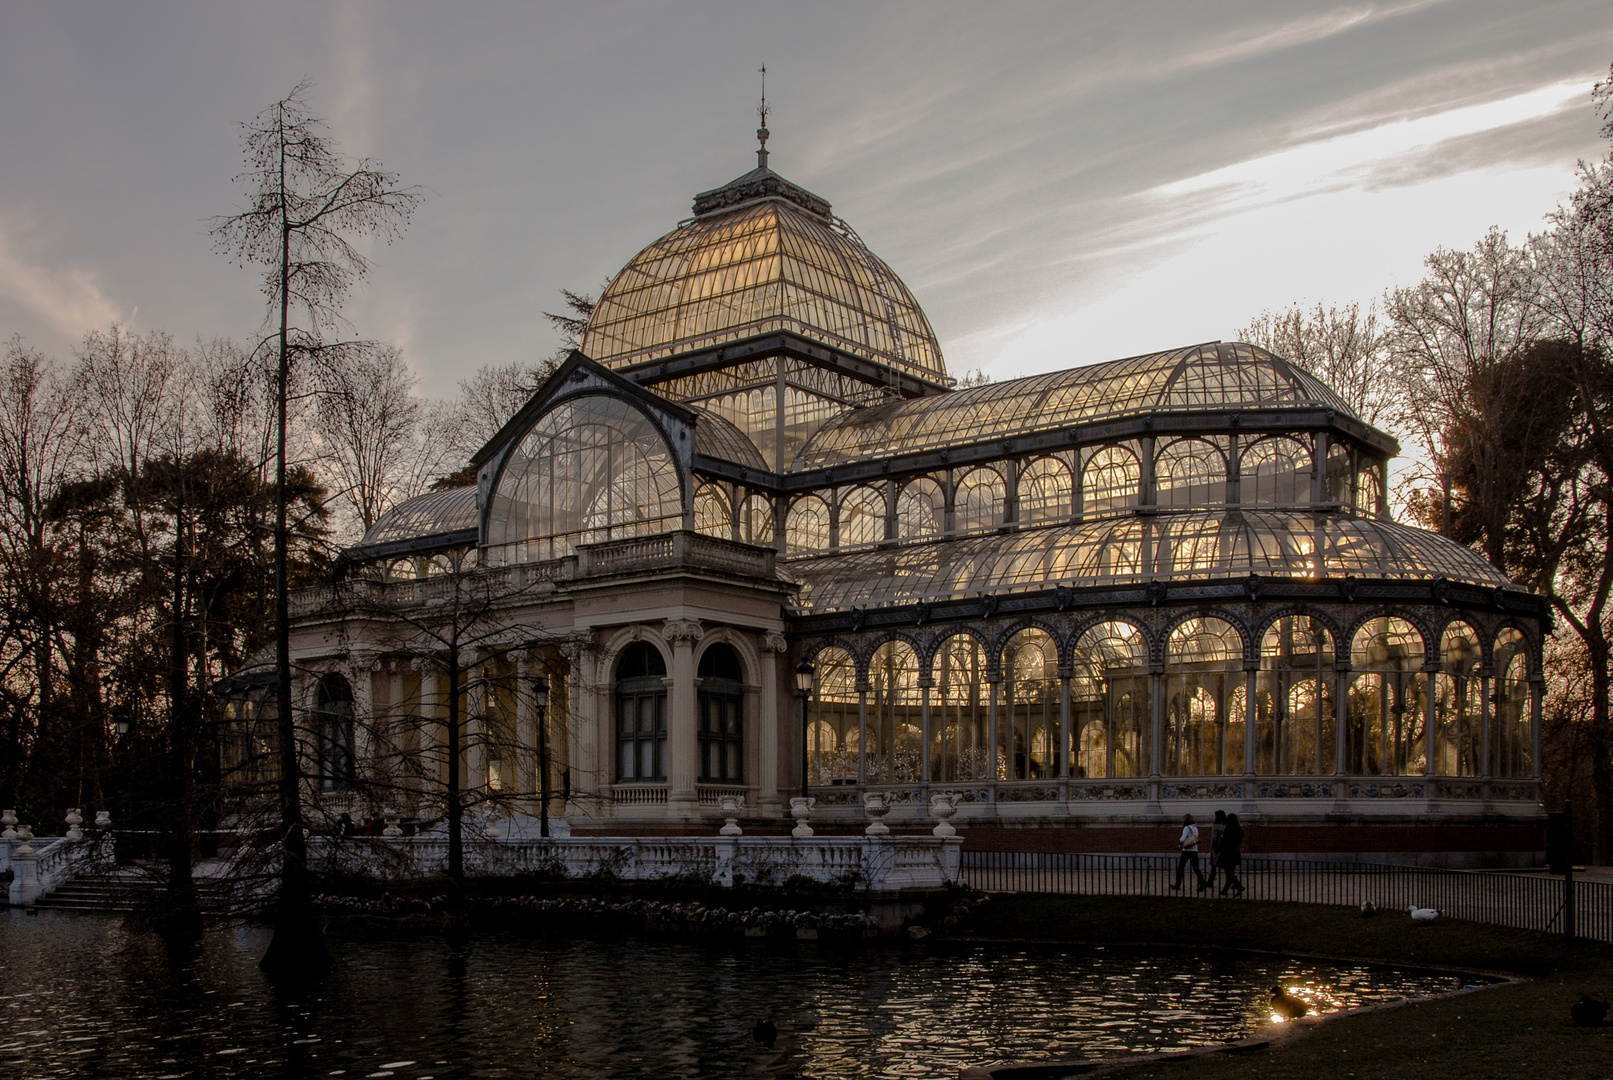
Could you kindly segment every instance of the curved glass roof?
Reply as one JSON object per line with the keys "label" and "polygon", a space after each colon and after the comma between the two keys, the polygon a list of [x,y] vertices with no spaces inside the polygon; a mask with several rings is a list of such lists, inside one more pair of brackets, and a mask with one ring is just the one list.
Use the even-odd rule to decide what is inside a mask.
{"label": "curved glass roof", "polygon": [[796,457],[793,469],[824,467],[870,456],[967,444],[1010,435],[1026,434],[1127,415],[1187,411],[1316,406],[1359,419],[1354,410],[1321,380],[1280,357],[1249,343],[1210,343],[849,411],[825,424]]}
{"label": "curved glass roof", "polygon": [[620,367],[786,329],[851,354],[915,374],[934,383],[947,380],[940,347],[927,319],[905,284],[817,199],[762,168],[700,198],[709,209],[640,251],[607,286],[585,329],[580,351],[607,366]]}
{"label": "curved glass roof", "polygon": [[754,443],[733,423],[715,412],[696,406],[684,406],[697,414],[694,437],[694,448],[697,453],[765,471],[768,466]]}
{"label": "curved glass roof", "polygon": [[1436,534],[1383,520],[1257,511],[1241,511],[1117,516],[1066,525],[795,560],[787,564],[787,573],[802,584],[799,607],[812,613],[1019,591],[1041,591],[1056,585],[1129,585],[1153,580],[1198,582],[1261,576],[1304,578],[1316,576],[1318,532],[1327,575],[1426,580],[1441,577],[1493,587],[1510,584],[1480,554]]}
{"label": "curved glass roof", "polygon": [[479,515],[476,500],[477,488],[473,485],[430,492],[404,501],[389,509],[366,531],[358,546],[364,547],[479,527]]}

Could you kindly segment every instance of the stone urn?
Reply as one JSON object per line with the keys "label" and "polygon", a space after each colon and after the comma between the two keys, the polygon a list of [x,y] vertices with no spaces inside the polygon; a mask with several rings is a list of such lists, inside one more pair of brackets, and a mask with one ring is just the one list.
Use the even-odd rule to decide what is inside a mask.
{"label": "stone urn", "polygon": [[720,808],[726,822],[719,831],[722,836],[742,836],[742,830],[737,820],[744,807],[744,795],[723,795],[720,800]]}
{"label": "stone urn", "polygon": [[110,828],[112,823],[111,818],[110,811],[106,810],[100,810],[96,812],[93,824],[96,829],[101,830],[105,830]]}
{"label": "stone urn", "polygon": [[35,853],[30,843],[34,836],[31,829],[27,824],[23,823],[18,825],[15,832],[15,839],[19,842],[14,854],[21,856],[30,856]]}
{"label": "stone urn", "polygon": [[65,816],[64,821],[68,827],[65,835],[66,839],[75,841],[82,840],[84,835],[81,827],[84,819],[80,808],[70,808]]}
{"label": "stone urn", "polygon": [[388,807],[382,809],[382,815],[385,825],[382,831],[382,836],[386,838],[399,838],[403,836],[403,831],[400,826],[400,815],[395,809]]}
{"label": "stone urn", "polygon": [[808,823],[812,815],[816,800],[815,797],[791,797],[790,802],[790,811],[796,822],[792,835],[797,838],[810,838],[815,834]]}
{"label": "stone urn", "polygon": [[0,814],[0,823],[5,827],[0,832],[0,838],[7,839],[13,839],[17,837],[16,827],[18,820],[14,809],[5,809]]}
{"label": "stone urn", "polygon": [[930,801],[930,815],[938,821],[931,833],[938,837],[950,837],[956,835],[956,829],[949,823],[957,812],[957,804],[959,796],[957,792],[937,792],[932,794]]}
{"label": "stone urn", "polygon": [[866,792],[863,798],[865,812],[871,820],[864,833],[871,836],[881,836],[889,834],[889,828],[882,821],[892,808],[885,792]]}

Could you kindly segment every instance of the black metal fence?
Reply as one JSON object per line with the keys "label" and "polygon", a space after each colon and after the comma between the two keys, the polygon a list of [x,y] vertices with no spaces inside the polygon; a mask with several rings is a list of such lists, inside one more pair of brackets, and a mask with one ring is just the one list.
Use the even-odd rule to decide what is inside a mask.
{"label": "black metal fence", "polygon": [[[1412,907],[1439,909],[1441,916],[1541,932],[1565,932],[1564,879],[1544,874],[1454,870],[1406,866],[1262,858],[1245,858],[1238,872],[1246,899],[1359,907],[1369,902],[1379,909],[1405,912]],[[1209,888],[1201,891],[1190,871],[1178,891],[1173,889],[1177,862],[1175,855],[1122,855],[1034,852],[964,851],[961,859],[965,882],[985,892],[1152,896],[1218,897],[1227,879],[1218,871]],[[1613,942],[1613,883],[1575,880],[1573,930],[1577,936]]]}

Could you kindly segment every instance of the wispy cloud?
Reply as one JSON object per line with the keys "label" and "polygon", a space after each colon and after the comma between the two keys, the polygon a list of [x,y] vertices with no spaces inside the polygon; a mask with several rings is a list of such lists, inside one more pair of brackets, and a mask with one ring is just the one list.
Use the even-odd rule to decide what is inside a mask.
{"label": "wispy cloud", "polygon": [[120,319],[119,309],[105,293],[92,272],[76,268],[59,269],[40,265],[25,257],[0,221],[0,296],[15,303],[69,339],[75,339],[91,328],[108,325]]}

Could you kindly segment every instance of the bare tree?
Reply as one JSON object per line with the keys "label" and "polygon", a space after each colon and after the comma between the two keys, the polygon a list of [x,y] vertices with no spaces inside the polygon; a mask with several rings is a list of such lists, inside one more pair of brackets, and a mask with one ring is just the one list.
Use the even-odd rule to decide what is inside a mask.
{"label": "bare tree", "polygon": [[1364,311],[1357,302],[1341,306],[1316,304],[1308,310],[1296,304],[1282,311],[1263,311],[1237,336],[1298,364],[1328,383],[1367,423],[1378,424],[1386,415],[1393,397],[1394,382],[1384,334],[1375,305],[1369,304]]}
{"label": "bare tree", "polygon": [[550,359],[536,363],[514,362],[504,365],[485,365],[459,383],[459,395],[452,404],[452,419],[449,442],[453,457],[461,461],[467,460],[501,429],[506,422],[527,402],[557,366]]}
{"label": "bare tree", "polygon": [[277,491],[274,536],[277,699],[281,762],[282,868],[275,935],[262,962],[266,969],[291,974],[329,964],[311,915],[293,712],[287,571],[288,526],[287,499],[288,406],[294,370],[300,360],[337,360],[346,351],[329,337],[344,326],[340,308],[354,284],[365,275],[370,264],[357,245],[363,238],[395,239],[422,198],[417,189],[400,187],[396,176],[367,158],[353,164],[342,158],[308,105],[306,81],[243,125],[246,171],[238,178],[249,195],[246,208],[214,220],[212,233],[220,250],[242,265],[263,267],[269,331],[259,345],[275,355],[275,487]]}

